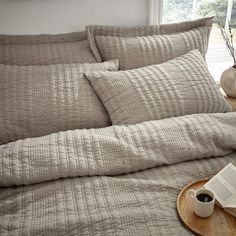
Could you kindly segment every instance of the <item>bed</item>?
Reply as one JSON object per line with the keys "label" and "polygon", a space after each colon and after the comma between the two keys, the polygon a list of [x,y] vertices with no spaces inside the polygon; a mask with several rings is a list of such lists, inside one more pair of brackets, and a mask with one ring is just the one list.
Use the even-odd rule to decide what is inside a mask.
{"label": "bed", "polygon": [[[207,50],[208,40],[212,18],[205,18],[199,20],[168,25],[145,27],[132,27],[88,26],[86,32],[63,35],[18,36],[0,35],[0,183],[0,235],[7,235],[194,235],[191,231],[185,227],[178,216],[176,202],[180,190],[189,183],[204,178],[210,178],[230,162],[236,165],[236,115],[224,99],[208,71],[204,58]],[[46,53],[47,48],[53,48],[48,57]],[[83,57],[78,56],[82,46]]]}

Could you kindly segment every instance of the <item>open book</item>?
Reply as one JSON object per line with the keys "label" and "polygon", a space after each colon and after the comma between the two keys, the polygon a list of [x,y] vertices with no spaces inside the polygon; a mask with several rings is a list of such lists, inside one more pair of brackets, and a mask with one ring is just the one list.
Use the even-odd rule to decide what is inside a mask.
{"label": "open book", "polygon": [[225,167],[217,174],[203,186],[206,188],[214,192],[216,199],[216,203],[226,211],[233,215],[235,218],[236,216],[236,167],[231,163]]}

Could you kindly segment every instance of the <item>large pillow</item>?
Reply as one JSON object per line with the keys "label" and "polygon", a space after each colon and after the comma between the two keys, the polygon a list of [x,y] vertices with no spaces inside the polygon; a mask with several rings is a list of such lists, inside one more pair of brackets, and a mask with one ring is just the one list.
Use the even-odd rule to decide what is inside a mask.
{"label": "large pillow", "polygon": [[103,105],[98,97],[93,90],[89,82],[84,75],[84,72],[99,70],[109,70],[113,71],[118,69],[118,60],[108,61],[108,62],[92,64],[64,64],[41,66],[20,66],[0,65],[0,144],[25,138],[45,135],[50,133],[72,129],[93,128],[98,128],[107,126],[111,124],[109,117]]}
{"label": "large pillow", "polygon": [[92,63],[96,62],[95,58],[89,48],[88,43],[85,32],[76,32],[72,33],[53,35],[0,35],[0,64],[17,65],[44,65],[53,64],[76,63]]}
{"label": "large pillow", "polygon": [[86,74],[96,92],[100,97],[110,116],[112,124],[133,124],[145,121],[154,120],[197,113],[205,113],[226,112],[232,110],[224,99],[212,77],[209,73],[205,62],[198,49],[191,52],[162,64],[149,66],[138,69],[114,72],[90,72]]}
{"label": "large pillow", "polygon": [[193,21],[155,26],[129,27],[99,26],[87,26],[88,39],[91,49],[96,57],[97,61],[109,60],[114,58],[118,58],[120,62],[120,69],[123,70],[138,68],[145,66],[164,62],[186,53],[194,49],[199,49],[204,58],[207,51],[209,35],[213,17],[209,18],[205,18]]}

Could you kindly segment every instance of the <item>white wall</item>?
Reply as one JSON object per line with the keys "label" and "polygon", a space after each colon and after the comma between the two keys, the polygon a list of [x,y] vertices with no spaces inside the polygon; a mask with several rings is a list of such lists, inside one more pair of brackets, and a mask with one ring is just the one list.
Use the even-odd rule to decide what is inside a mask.
{"label": "white wall", "polygon": [[0,34],[29,34],[52,33],[59,33],[76,31],[84,29],[84,26],[88,24],[99,24],[122,25],[144,25],[148,23],[149,7],[148,0],[0,0]]}

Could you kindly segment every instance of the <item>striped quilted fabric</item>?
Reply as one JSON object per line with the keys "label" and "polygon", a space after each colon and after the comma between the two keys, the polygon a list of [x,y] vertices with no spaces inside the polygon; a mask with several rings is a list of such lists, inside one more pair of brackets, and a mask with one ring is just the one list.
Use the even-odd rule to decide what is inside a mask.
{"label": "striped quilted fabric", "polygon": [[95,128],[104,127],[110,125],[110,119],[105,109],[100,100],[94,92],[89,82],[84,76],[84,72],[96,70],[118,70],[118,60],[114,60],[109,62],[89,64],[64,64],[41,66],[20,66],[0,65],[0,123],[0,144],[25,138],[39,136],[70,129]]}
{"label": "striped quilted fabric", "polygon": [[2,188],[0,195],[0,234],[5,236],[10,235],[43,235],[62,236],[69,235],[73,236],[114,235],[118,236],[122,235],[135,236],[195,236],[181,221],[176,210],[176,201],[179,193],[183,187],[192,182],[205,178],[210,178],[230,162],[236,165],[236,153],[232,156],[206,159],[186,162],[171,166],[167,165],[131,174],[114,177],[106,176],[61,179],[56,181],[52,181],[41,184],[26,186],[22,186],[15,188]]}
{"label": "striped quilted fabric", "polygon": [[170,165],[192,160],[213,157],[224,156],[230,154],[232,150],[236,150],[236,123],[235,121],[236,113],[231,112],[227,114],[196,114],[160,120],[149,121],[133,125],[124,125],[114,126],[98,129],[69,130],[64,132],[55,133],[40,137],[21,140],[2,145],[0,145],[0,186],[28,185],[70,177],[105,176],[117,176],[148,169],[166,164]]}
{"label": "striped quilted fabric", "polygon": [[90,46],[97,60],[102,61],[117,58],[120,60],[120,69],[123,70],[138,68],[145,66],[164,62],[186,53],[194,49],[198,49],[205,58],[208,46],[208,40],[210,31],[210,27],[212,23],[212,18],[205,18],[199,20],[159,26],[133,27],[94,26],[88,26],[87,30]]}
{"label": "striped quilted fabric", "polygon": [[193,50],[191,52],[162,64],[150,66],[132,70],[113,72],[90,72],[86,74],[96,92],[100,97],[110,116],[112,124],[132,124],[150,120],[161,119],[171,117],[197,113],[205,113],[226,112],[232,109],[226,102],[221,94],[218,90],[217,86],[208,70],[205,62],[198,50]]}
{"label": "striped quilted fabric", "polygon": [[95,235],[138,236],[168,236],[174,235],[179,236],[194,235],[181,222],[176,210],[176,201],[179,193],[184,186],[194,181],[204,178],[210,178],[231,161],[236,166],[236,152],[231,153],[236,147],[236,112],[226,114],[200,114],[163,120],[146,122],[141,124],[126,126],[113,126],[101,129],[79,130],[68,131],[37,138],[21,140],[4,145],[0,145],[0,186],[11,186],[7,188],[0,187],[0,235],[42,235],[63,236],[68,235],[91,236]]}
{"label": "striped quilted fabric", "polygon": [[92,63],[96,62],[96,61],[89,48],[88,43],[85,32],[75,32],[77,33],[72,33],[53,35],[0,35],[0,64],[17,65],[41,65],[69,63]]}

